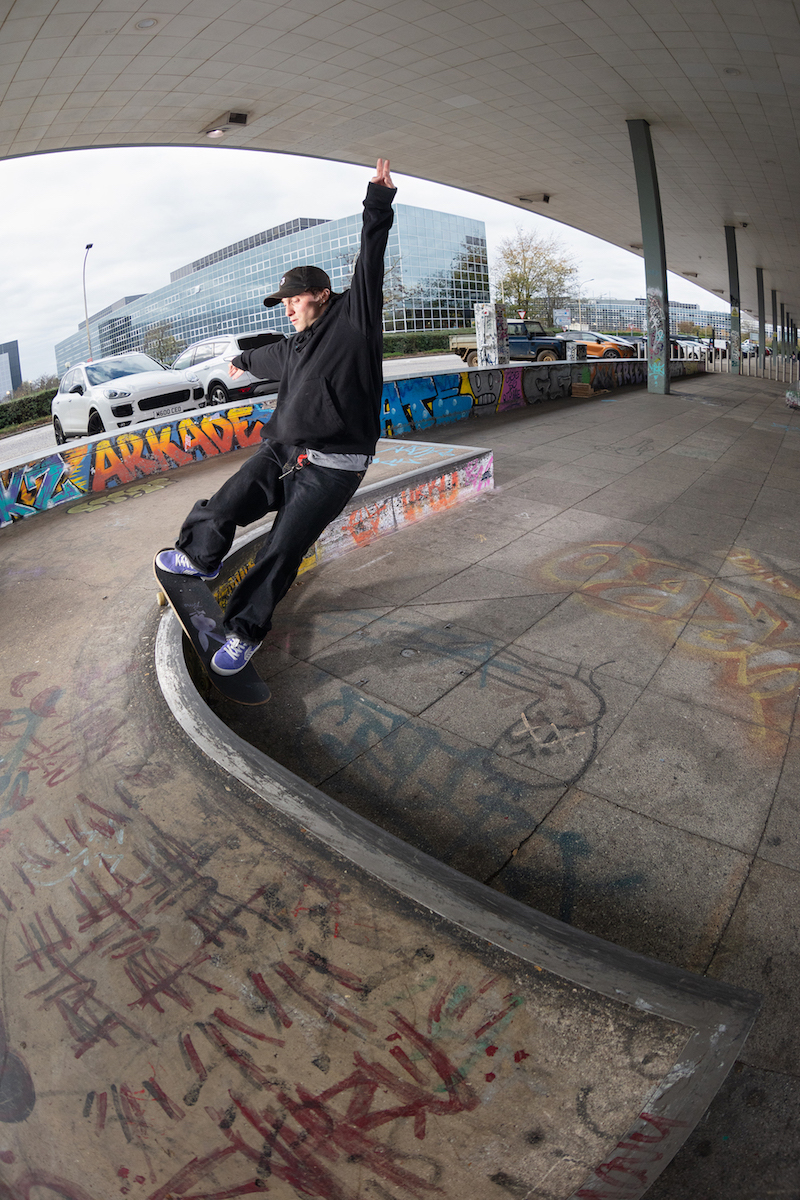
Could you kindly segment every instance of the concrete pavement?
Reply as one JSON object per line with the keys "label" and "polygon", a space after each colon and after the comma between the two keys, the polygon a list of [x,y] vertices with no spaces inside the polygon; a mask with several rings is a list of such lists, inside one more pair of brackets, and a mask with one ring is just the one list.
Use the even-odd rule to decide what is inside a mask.
{"label": "concrete pavement", "polygon": [[784,406],[782,385],[753,378],[713,375],[676,382],[667,398],[638,389],[592,400],[553,404],[453,427],[453,442],[493,447],[496,490],[458,510],[420,523],[315,569],[293,587],[256,662],[274,691],[268,711],[244,710],[210,701],[232,729],[323,791],[423,851],[550,915],[656,959],[763,992],[765,1004],[742,1058],[686,1147],[648,1193],[656,1200],[738,1200],[799,1195],[800,1043],[796,1011],[800,948],[796,910],[800,892],[800,725],[796,715],[800,670],[800,418]]}
{"label": "concrete pavement", "polygon": [[[769,867],[793,871],[757,840],[763,774],[786,827],[768,831],[791,849],[790,797],[773,761],[794,739],[781,672],[791,673],[792,563],[700,540],[690,556],[666,545],[670,528],[689,533],[700,509],[685,502],[687,465],[701,484],[736,442],[718,443],[728,421],[751,468],[758,438],[784,420],[754,503],[773,504],[792,437],[776,390],[759,399],[752,380],[693,380],[684,395],[655,399],[640,391],[451,425],[452,442],[495,446],[499,491],[317,566],[299,579],[260,658],[277,696],[264,710],[234,714],[242,732],[352,806],[353,815],[240,740],[188,686],[180,685],[202,736],[188,739],[160,692],[170,619],[157,611],[149,563],[196,498],[210,493],[235,465],[219,457],[32,516],[3,530],[0,823],[0,920],[3,926],[0,1178],[10,1196],[95,1200],[119,1193],[149,1200],[270,1190],[281,1200],[445,1196],[633,1197],[658,1173],[714,1094],[747,1027],[752,1007],[713,976],[747,982],[770,946],[772,980],[781,980],[790,921],[780,920],[783,876],[747,900],[747,886]],[[767,1180],[793,1160],[780,1139],[794,1121],[791,1019],[776,1050],[781,994],[758,985],[769,1001],[753,1040],[683,1162],[707,1161],[710,1195],[748,1185],[746,1157],[758,1150]],[[680,695],[658,688],[658,671],[682,640],[708,675],[705,703],[684,702],[694,721],[697,804],[680,781]],[[637,493],[662,499],[658,545],[634,511]],[[670,821],[653,810],[671,771]],[[751,581],[751,631],[734,596]],[[627,745],[638,736],[637,777],[625,776]],[[392,459],[420,461],[420,450],[398,439]],[[543,652],[536,641],[571,606]],[[646,754],[664,712],[663,747]],[[170,676],[186,671],[178,638]],[[593,924],[623,948],[582,934]],[[634,957],[624,945],[645,947],[656,961]],[[571,925],[526,907],[532,899]],[[715,698],[720,661],[726,708]]]}

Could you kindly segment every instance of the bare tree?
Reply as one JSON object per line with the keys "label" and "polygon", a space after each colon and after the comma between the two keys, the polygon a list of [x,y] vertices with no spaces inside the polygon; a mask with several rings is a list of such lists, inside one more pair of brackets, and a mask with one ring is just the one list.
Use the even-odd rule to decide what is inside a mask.
{"label": "bare tree", "polygon": [[169,366],[186,346],[186,343],[175,337],[172,331],[172,324],[170,320],[155,324],[145,331],[143,339],[143,351],[149,355],[164,366]]}
{"label": "bare tree", "polygon": [[58,388],[59,379],[58,375],[47,374],[39,377],[31,381],[22,381],[13,393],[13,398],[16,399],[28,395],[32,395],[50,388]]}
{"label": "bare tree", "polygon": [[[411,290],[404,286],[401,265],[401,258],[398,256],[390,260],[389,264],[384,273],[383,290],[383,307],[391,309],[401,306],[411,294]],[[351,246],[340,252],[338,256],[343,265],[342,287],[346,288],[350,286],[359,252],[359,246]]]}
{"label": "bare tree", "polygon": [[551,325],[553,321],[553,310],[567,298],[577,275],[578,267],[557,238],[541,236],[533,232],[526,232],[518,225],[515,236],[504,239],[500,244],[498,256],[493,268],[494,284],[500,298],[509,308],[524,311],[530,315],[535,311]]}

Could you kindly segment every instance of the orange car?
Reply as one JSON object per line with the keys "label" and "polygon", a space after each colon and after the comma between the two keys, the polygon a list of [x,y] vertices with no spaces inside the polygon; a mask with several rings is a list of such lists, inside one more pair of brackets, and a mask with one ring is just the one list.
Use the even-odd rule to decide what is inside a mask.
{"label": "orange car", "polygon": [[566,330],[560,335],[568,340],[581,342],[586,345],[587,357],[614,358],[632,358],[638,356],[637,348],[630,343],[618,338],[611,339],[593,331],[585,330]]}

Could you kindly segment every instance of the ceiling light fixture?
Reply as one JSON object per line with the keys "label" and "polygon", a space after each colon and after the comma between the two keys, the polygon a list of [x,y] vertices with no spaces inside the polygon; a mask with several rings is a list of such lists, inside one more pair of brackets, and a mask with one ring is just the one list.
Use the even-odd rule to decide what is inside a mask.
{"label": "ceiling light fixture", "polygon": [[213,125],[207,128],[202,131],[207,138],[217,140],[223,138],[230,130],[232,126],[245,126],[248,121],[248,114],[243,112],[229,112],[220,117]]}
{"label": "ceiling light fixture", "polygon": [[723,69],[723,73],[729,76],[740,76],[741,72],[738,68],[732,67],[726,67]]}
{"label": "ceiling light fixture", "polygon": [[698,272],[685,271],[681,273],[686,277],[691,278],[698,278]]}
{"label": "ceiling light fixture", "polygon": [[520,202],[529,204],[540,203],[548,204],[550,201],[550,194],[544,193],[542,194],[538,194],[531,197],[523,196],[517,197]]}
{"label": "ceiling light fixture", "polygon": [[157,24],[157,20],[153,18],[146,18],[136,22],[136,28],[143,30],[149,29],[153,27]]}

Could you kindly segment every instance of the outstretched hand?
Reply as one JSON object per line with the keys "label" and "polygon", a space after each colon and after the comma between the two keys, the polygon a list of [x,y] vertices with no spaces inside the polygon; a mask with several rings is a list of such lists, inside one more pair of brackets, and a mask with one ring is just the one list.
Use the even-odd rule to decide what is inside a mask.
{"label": "outstretched hand", "polygon": [[394,189],[395,186],[392,181],[390,173],[390,163],[389,159],[378,158],[376,168],[376,174],[370,182],[378,184]]}

